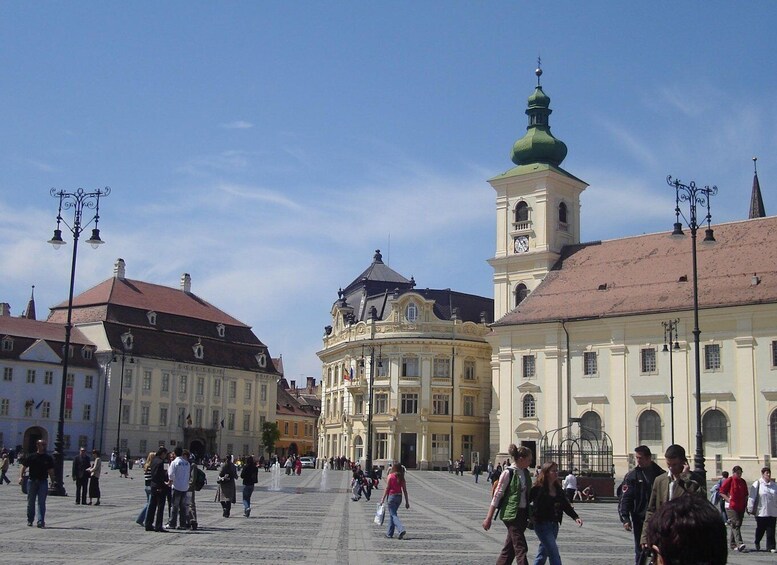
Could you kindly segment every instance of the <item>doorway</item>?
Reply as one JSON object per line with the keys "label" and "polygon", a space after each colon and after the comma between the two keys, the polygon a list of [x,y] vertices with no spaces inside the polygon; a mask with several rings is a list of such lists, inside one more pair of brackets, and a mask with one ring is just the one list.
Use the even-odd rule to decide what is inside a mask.
{"label": "doorway", "polygon": [[417,465],[416,448],[417,434],[413,433],[402,433],[400,443],[400,463],[410,469],[415,469]]}

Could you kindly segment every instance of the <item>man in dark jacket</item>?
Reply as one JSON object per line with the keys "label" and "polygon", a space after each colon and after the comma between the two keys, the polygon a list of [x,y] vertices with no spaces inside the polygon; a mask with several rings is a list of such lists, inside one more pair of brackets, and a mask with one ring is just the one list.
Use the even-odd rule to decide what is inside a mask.
{"label": "man in dark jacket", "polygon": [[165,468],[165,461],[167,457],[167,449],[161,446],[152,460],[150,468],[150,486],[151,492],[145,522],[145,527],[146,531],[164,532],[163,523],[164,508],[166,500],[166,487],[169,482],[167,471]]}
{"label": "man in dark jacket", "polygon": [[85,447],[81,447],[78,454],[73,460],[71,476],[76,483],[76,491],[75,504],[81,504],[86,505],[87,490],[89,481],[89,474],[87,471],[91,465],[91,458],[87,455]]}
{"label": "man in dark jacket", "polygon": [[635,563],[639,563],[641,552],[640,540],[642,533],[645,516],[654,480],[665,471],[653,461],[650,449],[643,444],[635,448],[635,458],[637,466],[625,475],[621,488],[621,495],[619,503],[619,516],[625,530],[633,532],[635,543]]}

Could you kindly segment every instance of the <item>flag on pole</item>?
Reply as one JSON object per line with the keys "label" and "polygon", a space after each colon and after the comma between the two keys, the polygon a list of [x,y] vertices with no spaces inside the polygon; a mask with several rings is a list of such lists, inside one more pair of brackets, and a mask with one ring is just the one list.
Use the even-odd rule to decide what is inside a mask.
{"label": "flag on pole", "polygon": [[190,413],[187,415],[186,422],[187,426],[190,427],[191,427],[193,422],[192,421]]}
{"label": "flag on pole", "polygon": [[224,420],[223,418],[220,422],[220,425],[223,430],[224,427]]}

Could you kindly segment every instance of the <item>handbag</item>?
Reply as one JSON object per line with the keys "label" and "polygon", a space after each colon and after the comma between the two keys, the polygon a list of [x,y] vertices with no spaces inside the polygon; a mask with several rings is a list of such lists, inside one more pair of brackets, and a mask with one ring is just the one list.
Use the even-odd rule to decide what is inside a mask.
{"label": "handbag", "polygon": [[385,507],[383,503],[379,503],[377,506],[375,515],[374,520],[375,525],[383,525],[385,516]]}

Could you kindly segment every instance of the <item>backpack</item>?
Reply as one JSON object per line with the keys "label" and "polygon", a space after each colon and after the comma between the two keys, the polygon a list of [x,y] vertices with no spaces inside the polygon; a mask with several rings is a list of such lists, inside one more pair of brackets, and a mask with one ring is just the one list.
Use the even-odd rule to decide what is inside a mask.
{"label": "backpack", "polygon": [[193,469],[192,480],[193,491],[200,491],[207,482],[206,474],[198,467]]}
{"label": "backpack", "polygon": [[[508,491],[503,496],[495,513],[495,516],[498,516],[505,506],[509,498],[509,486],[513,479],[514,469],[510,468],[506,468],[509,474],[508,487]],[[498,487],[499,479],[497,478],[492,484],[491,495],[492,499]]]}

